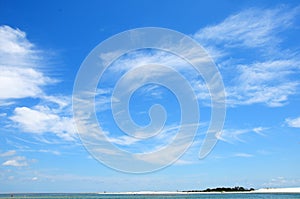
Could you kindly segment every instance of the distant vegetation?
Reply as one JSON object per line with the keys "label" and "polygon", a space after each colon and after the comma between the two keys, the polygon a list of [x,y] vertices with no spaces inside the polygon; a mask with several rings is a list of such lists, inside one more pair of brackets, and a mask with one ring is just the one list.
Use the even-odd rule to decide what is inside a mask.
{"label": "distant vegetation", "polygon": [[239,192],[250,191],[254,191],[255,189],[253,188],[247,189],[243,187],[235,186],[237,187],[229,188],[225,187],[217,188],[208,188],[205,190],[196,190],[182,191],[185,192]]}

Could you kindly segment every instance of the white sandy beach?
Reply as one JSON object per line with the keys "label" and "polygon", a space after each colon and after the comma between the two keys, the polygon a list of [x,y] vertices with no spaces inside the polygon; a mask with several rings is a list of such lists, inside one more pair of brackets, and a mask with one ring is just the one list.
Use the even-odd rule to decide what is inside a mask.
{"label": "white sandy beach", "polygon": [[267,188],[259,189],[252,192],[254,193],[300,193],[300,187],[296,187],[294,188]]}
{"label": "white sandy beach", "polygon": [[230,194],[235,193],[300,193],[300,187],[297,187],[293,188],[266,188],[258,189],[253,191],[237,192],[190,192],[172,191],[146,191],[128,192],[114,192],[98,193],[101,194],[124,194],[135,195],[133,194],[140,195],[144,195],[142,194],[150,195],[169,194],[218,194],[223,193],[221,194],[232,193]]}

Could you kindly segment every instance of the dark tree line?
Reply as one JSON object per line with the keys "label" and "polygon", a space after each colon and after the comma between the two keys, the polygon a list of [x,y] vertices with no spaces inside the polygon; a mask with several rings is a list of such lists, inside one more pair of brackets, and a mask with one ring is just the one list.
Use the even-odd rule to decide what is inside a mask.
{"label": "dark tree line", "polygon": [[249,191],[253,191],[256,189],[252,188],[249,189],[242,187],[237,186],[232,188],[226,187],[210,188],[208,188],[204,190],[197,190],[183,191],[186,192],[238,192]]}

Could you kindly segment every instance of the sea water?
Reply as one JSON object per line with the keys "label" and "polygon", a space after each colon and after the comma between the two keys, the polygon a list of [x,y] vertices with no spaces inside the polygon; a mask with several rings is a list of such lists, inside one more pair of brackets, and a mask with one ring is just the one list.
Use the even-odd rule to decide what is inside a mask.
{"label": "sea water", "polygon": [[228,193],[224,194],[161,194],[157,194],[153,195],[145,194],[146,195],[140,194],[136,195],[132,194],[89,194],[84,193],[80,194],[70,193],[72,194],[62,193],[35,193],[33,194],[0,194],[0,198],[10,198],[10,199],[14,198],[41,199],[240,199],[257,199],[283,199],[288,198],[286,199],[292,198],[290,199],[298,198],[300,199],[300,193],[298,194],[288,193],[290,194],[276,193],[275,194],[269,193],[236,193],[232,194]]}

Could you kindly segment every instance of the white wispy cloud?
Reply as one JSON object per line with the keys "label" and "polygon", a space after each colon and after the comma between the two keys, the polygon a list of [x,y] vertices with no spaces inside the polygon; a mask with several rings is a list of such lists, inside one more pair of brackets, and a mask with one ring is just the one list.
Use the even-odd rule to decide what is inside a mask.
{"label": "white wispy cloud", "polygon": [[158,51],[147,49],[148,50],[144,50],[132,52],[128,54],[124,55],[115,61],[108,70],[108,72],[113,72],[113,74],[116,74],[124,72],[137,67],[152,64],[158,64],[166,66],[173,67],[179,69],[186,66],[187,64],[183,59],[170,53],[163,51]]}
{"label": "white wispy cloud", "polygon": [[106,136],[108,140],[108,141],[121,147],[124,146],[130,146],[130,148],[135,150],[134,153],[138,152],[139,153],[147,153],[155,151],[160,149],[168,145],[173,140],[181,126],[177,125],[166,125],[162,131],[161,131],[156,135],[150,139],[140,139],[142,138],[126,135],[120,135],[122,136],[115,135],[106,131],[102,131]]}
{"label": "white wispy cloud", "polygon": [[[291,8],[283,5],[270,9],[264,9],[254,8],[245,10],[230,16],[218,24],[201,29],[192,36],[205,47],[216,60],[223,76],[226,88],[227,100],[229,107],[233,106],[248,105],[261,103],[271,107],[277,107],[287,105],[289,97],[297,93],[300,83],[296,77],[300,72],[300,61],[298,57],[299,51],[292,49],[286,49],[281,46],[285,41],[281,33],[292,28],[299,15],[300,7]],[[169,54],[165,52],[147,52],[139,51],[127,55],[116,61],[108,71],[113,74],[124,74],[125,71],[139,66],[154,63],[173,67],[186,77],[191,83],[198,99],[205,105],[209,105],[210,95],[203,80],[199,76],[195,76],[195,71],[189,69],[190,66],[181,59]],[[153,73],[146,72],[142,75],[145,79]]]}
{"label": "white wispy cloud", "polygon": [[3,166],[7,166],[20,167],[28,166],[29,164],[27,159],[23,156],[17,156],[13,158],[6,161],[2,163]]}
{"label": "white wispy cloud", "polygon": [[254,8],[245,10],[236,14],[230,16],[220,23],[216,25],[206,27],[197,32],[194,36],[196,39],[206,44],[209,42],[213,42],[217,44],[221,43],[226,45],[224,47],[245,47],[254,48],[268,46],[275,46],[282,40],[276,35],[284,29],[288,28],[292,25],[295,18],[299,13],[299,7],[293,8],[291,9],[285,6],[281,6],[274,9],[260,9]]}
{"label": "white wispy cloud", "polygon": [[285,121],[285,122],[289,127],[300,128],[300,117],[296,117],[298,118],[287,118]]}
{"label": "white wispy cloud", "polygon": [[[189,58],[189,61],[193,60],[194,66],[179,56],[162,50],[147,49],[131,52],[122,56],[112,64],[105,72],[101,78],[100,86],[105,87],[114,87],[117,82],[122,78],[124,78],[118,91],[122,91],[122,93],[129,93],[138,88],[141,88],[142,94],[147,97],[149,96],[153,99],[163,98],[164,91],[156,86],[151,88],[157,88],[155,89],[148,89],[151,87],[144,85],[150,82],[152,83],[157,81],[162,84],[159,86],[164,86],[177,96],[184,96],[183,91],[193,91],[194,93],[193,99],[198,99],[198,102],[206,106],[210,106],[211,95],[209,91],[213,92],[214,101],[223,102],[224,100],[224,91],[218,81],[218,77],[215,72],[210,58],[205,51],[196,50],[189,45],[182,41],[177,47],[174,43],[174,50],[178,48],[181,56],[185,56]],[[96,103],[99,103],[101,107],[98,110],[109,108],[110,96],[101,95],[96,98]],[[108,53],[100,56],[106,63],[113,53]],[[113,102],[117,101],[122,103],[122,100],[113,97]],[[205,84],[205,78],[209,83],[210,91]],[[187,84],[190,88],[178,88]],[[166,70],[167,67],[173,70]],[[138,69],[134,72],[129,72],[136,69]],[[162,67],[154,67],[159,65]],[[181,92],[173,92],[176,90]],[[215,98],[221,99],[219,101]]]}
{"label": "white wispy cloud", "polygon": [[235,152],[237,153],[229,154],[221,154],[212,156],[213,159],[225,159],[240,158],[250,158],[255,157],[255,154],[248,153],[242,152]]}
{"label": "white wispy cloud", "polygon": [[26,107],[19,107],[15,108],[14,113],[10,118],[17,126],[21,130],[25,132],[42,134],[45,133],[53,133],[59,137],[65,140],[69,140],[70,141],[75,140],[75,133],[73,121],[72,117],[65,117],[60,115],[56,113],[56,109],[52,109],[46,106],[36,106],[32,108]]}
{"label": "white wispy cloud", "polygon": [[254,132],[260,135],[264,135],[265,134],[261,133],[269,128],[261,127],[256,127],[252,129]]}
{"label": "white wispy cloud", "polygon": [[288,97],[296,93],[300,83],[298,80],[293,80],[293,75],[295,76],[300,73],[299,66],[300,62],[293,60],[274,60],[276,61],[271,61],[256,63],[248,65],[241,65],[237,66],[237,73],[238,77],[232,81],[235,84],[227,89],[228,99],[229,104],[234,105],[244,105],[258,103],[264,103],[271,107],[281,106],[285,105],[288,101]]}
{"label": "white wispy cloud", "polygon": [[16,154],[16,151],[14,150],[10,150],[2,153],[0,153],[0,157],[5,157],[12,156]]}
{"label": "white wispy cloud", "polygon": [[26,59],[34,57],[36,57],[32,54],[34,45],[26,39],[26,33],[18,29],[14,29],[8,26],[4,25],[0,27],[0,29],[1,39],[0,39],[1,60],[5,63],[10,64],[14,63],[17,64],[21,64],[21,66],[28,64],[26,63],[19,63],[19,60],[7,59],[2,59],[7,55],[12,55],[12,54],[22,56],[20,57]]}
{"label": "white wispy cloud", "polygon": [[142,86],[141,93],[145,96],[149,96],[156,99],[161,98],[162,98],[163,92],[161,88],[157,85],[147,85],[143,87]]}
{"label": "white wispy cloud", "polygon": [[108,137],[108,140],[112,143],[119,145],[124,146],[132,145],[137,142],[141,140],[138,139],[130,136],[125,135],[123,136]]}
{"label": "white wispy cloud", "polygon": [[16,99],[28,97],[36,97],[40,96],[44,94],[42,87],[53,82],[50,78],[46,77],[40,72],[34,69],[30,68],[23,68],[7,66],[0,65],[1,69],[0,78],[1,83],[0,88],[0,99],[4,100],[7,99]]}
{"label": "white wispy cloud", "polygon": [[247,158],[253,157],[253,155],[248,153],[238,153],[234,154],[234,157],[238,157]]}
{"label": "white wispy cloud", "polygon": [[38,177],[34,177],[30,180],[35,181],[39,180],[38,179]]}
{"label": "white wispy cloud", "polygon": [[282,34],[285,30],[292,29],[299,16],[300,11],[300,7],[291,8],[283,5],[270,9],[264,9],[254,8],[245,10],[230,16],[218,24],[205,27],[194,34],[194,38],[207,48],[211,55],[215,58],[223,76],[225,83],[227,95],[227,102],[228,106],[247,105],[261,103],[271,107],[283,106],[287,104],[289,97],[297,93],[299,86],[299,81],[296,77],[300,74],[300,66],[299,53],[297,49],[287,49],[282,46],[285,40]]}
{"label": "white wispy cloud", "polygon": [[0,71],[1,69],[0,78],[0,100],[7,103],[12,100],[21,98],[30,97],[38,97],[44,95],[43,88],[46,85],[56,82],[56,80],[46,76],[39,70],[43,65],[41,51],[36,48],[26,37],[26,33],[18,29],[14,29],[8,26],[0,26]]}
{"label": "white wispy cloud", "polygon": [[[71,98],[62,94],[55,95],[47,93],[47,86],[51,85],[58,82],[58,80],[50,77],[44,72],[45,67],[48,67],[47,60],[44,55],[46,53],[40,49],[27,39],[26,33],[20,30],[5,25],[0,27],[0,83],[0,106],[9,106],[13,105],[14,109],[13,113],[5,112],[6,127],[16,127],[23,132],[43,134],[44,133],[52,133],[65,140],[75,140],[72,117],[70,109],[71,107]],[[15,107],[16,100],[25,98],[39,99],[39,104],[29,106]]]}
{"label": "white wispy cloud", "polygon": [[249,133],[255,133],[261,135],[262,135],[262,132],[268,128],[260,127],[255,127],[251,129],[225,129],[217,135],[217,138],[221,141],[223,141],[229,143],[241,142],[245,142],[246,141],[242,139],[242,136]]}
{"label": "white wispy cloud", "polygon": [[[28,148],[30,149],[18,149],[18,152],[27,153],[42,153],[47,154],[58,155],[56,156],[62,155],[62,152],[56,149],[55,150],[51,149],[32,149]],[[37,143],[43,145],[45,144],[43,143]],[[68,152],[63,152],[64,154]]]}
{"label": "white wispy cloud", "polygon": [[7,115],[7,113],[0,113],[0,117],[6,117]]}
{"label": "white wispy cloud", "polygon": [[49,153],[55,155],[61,155],[61,152],[57,150],[49,150],[41,149],[36,152],[46,153]]}
{"label": "white wispy cloud", "polygon": [[95,93],[95,104],[96,110],[102,112],[100,111],[105,111],[110,109],[111,108],[110,103],[111,105],[111,95],[113,90],[110,88],[98,88]]}
{"label": "white wispy cloud", "polygon": [[[176,71],[185,78],[189,81],[202,79],[201,78],[200,74],[187,62],[181,58],[170,53],[162,51],[148,50],[134,52],[125,55],[120,58],[113,63],[106,71],[101,78],[102,78],[102,82],[99,83],[104,85],[112,87],[119,79],[129,71],[133,69],[142,68],[140,67],[144,65],[143,70],[137,72],[130,75],[126,77],[126,80],[132,80],[134,84],[138,84],[137,80],[137,76],[139,76],[141,80],[145,81],[156,76],[158,78],[170,78],[170,71],[162,67],[158,69],[152,65],[158,65],[174,69]],[[144,91],[149,91],[148,89]],[[126,90],[130,90],[129,88]],[[158,97],[160,96],[158,93]],[[130,85],[127,86],[130,87]]]}

